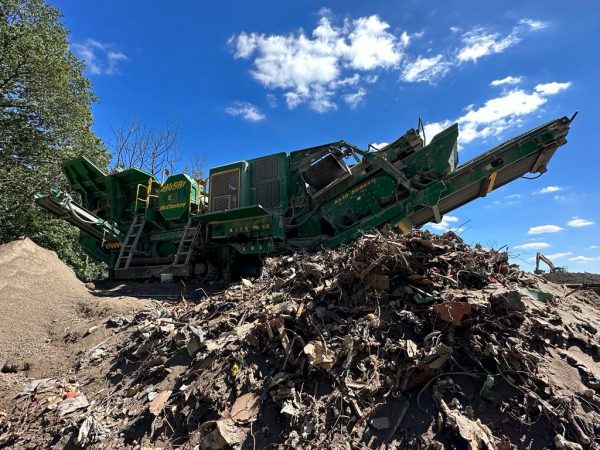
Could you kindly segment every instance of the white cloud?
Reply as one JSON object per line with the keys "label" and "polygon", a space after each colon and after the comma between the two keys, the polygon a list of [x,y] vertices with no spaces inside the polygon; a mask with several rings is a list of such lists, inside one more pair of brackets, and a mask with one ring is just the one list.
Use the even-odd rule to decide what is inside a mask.
{"label": "white cloud", "polygon": [[444,60],[444,57],[440,54],[436,55],[436,56],[428,58],[420,56],[416,59],[405,66],[401,76],[401,80],[408,82],[432,82],[444,76],[450,69],[450,63]]}
{"label": "white cloud", "polygon": [[568,226],[577,228],[589,226],[594,224],[595,222],[590,220],[578,218],[579,217],[572,217],[567,223]]}
{"label": "white cloud", "polygon": [[246,102],[242,102],[236,101],[231,104],[226,110],[227,114],[234,116],[240,116],[247,121],[256,122],[264,120],[266,117],[256,106],[250,103]]}
{"label": "white cloud", "polygon": [[[442,53],[429,49],[427,54],[432,56],[415,55],[406,63],[408,47],[413,40],[422,37],[423,33],[392,32],[390,24],[376,15],[367,16],[336,22],[330,10],[322,9],[317,25],[309,32],[301,30],[287,34],[266,34],[242,32],[231,37],[228,42],[232,46],[235,59],[250,59],[252,64],[250,74],[266,88],[272,90],[281,90],[289,108],[294,108],[302,104],[307,104],[316,111],[323,112],[336,109],[336,97],[341,96],[344,100],[361,91],[356,89],[351,92],[348,86],[340,81],[347,79],[360,79],[362,85],[375,83],[381,70],[400,70],[400,78],[406,82],[434,82],[447,74],[451,68],[467,61],[476,61],[487,54],[498,53],[520,41],[527,32],[543,28],[543,22],[523,18],[506,36],[482,27],[477,27],[461,35],[461,48]],[[553,93],[547,89],[535,93],[539,98]],[[459,28],[451,27],[451,33],[459,33]]]}
{"label": "white cloud", "polygon": [[548,83],[539,84],[534,87],[535,91],[543,95],[553,95],[570,87],[572,82],[550,82]]}
{"label": "white cloud", "polygon": [[575,256],[577,257],[569,258],[569,262],[570,261],[577,263],[583,264],[591,262],[600,260],[600,257],[593,257],[579,256]]}
{"label": "white cloud", "polygon": [[356,92],[347,94],[343,96],[344,101],[353,109],[357,107],[362,101],[364,96],[366,95],[366,91],[365,89],[361,87]]}
{"label": "white cloud", "polygon": [[530,243],[526,243],[519,245],[515,246],[516,249],[530,250],[535,249],[542,249],[550,247],[550,244],[549,244],[545,242],[528,242]]}
{"label": "white cloud", "polygon": [[[543,22],[523,18],[506,36],[502,36],[498,33],[483,27],[476,27],[462,34],[461,38],[462,46],[444,55],[438,54],[432,57],[419,56],[404,66],[401,79],[407,82],[428,82],[432,83],[446,75],[453,67],[469,61],[475,62],[480,58],[487,55],[503,52],[507,48],[520,42],[527,32],[541,29]],[[503,79],[492,81],[491,86],[518,84],[523,78],[508,76]],[[451,33],[457,33],[460,29],[456,27],[450,27]],[[428,49],[429,53],[433,49]]]}
{"label": "white cloud", "polygon": [[499,53],[516,44],[522,40],[524,34],[528,31],[536,31],[543,28],[543,22],[526,19],[522,19],[509,33],[503,36],[499,33],[495,32],[483,27],[477,27],[463,34],[462,39],[463,46],[457,52],[456,58],[460,62],[472,61],[475,62],[480,58],[489,55]]}
{"label": "white cloud", "polygon": [[270,93],[269,92],[266,96],[267,104],[268,102],[269,107],[274,108],[277,106],[277,98],[274,94]]}
{"label": "white cloud", "polygon": [[546,22],[529,19],[522,19],[518,22],[523,25],[526,25],[533,30],[539,30],[547,27],[548,23]]}
{"label": "white cloud", "polygon": [[118,63],[128,59],[125,54],[115,49],[113,45],[99,42],[93,39],[88,39],[82,43],[73,43],[71,47],[73,51],[77,56],[85,61],[87,69],[94,75],[109,75],[118,73]]}
{"label": "white cloud", "polygon": [[498,136],[504,131],[520,123],[522,117],[533,113],[548,101],[546,95],[536,91],[528,92],[522,89],[515,89],[503,93],[498,97],[486,101],[483,106],[477,107],[470,105],[464,115],[455,120],[448,120],[430,123],[425,126],[426,135],[429,139],[453,123],[458,122],[460,127],[459,138],[459,145],[463,146],[475,140]]}
{"label": "white cloud", "polygon": [[[343,79],[358,80],[358,73],[398,67],[410,38],[405,32],[398,37],[389,31],[390,25],[375,15],[344,21],[342,26],[334,26],[328,10],[322,10],[320,20],[310,36],[302,30],[286,35],[269,35],[243,32],[229,39],[229,43],[235,47],[234,57],[245,59],[253,58],[252,76],[269,89],[282,89],[289,108],[294,108],[303,103],[307,103],[316,111],[323,112],[337,108],[333,96],[344,87]],[[351,102],[358,98],[347,93]]]}
{"label": "white cloud", "polygon": [[596,245],[592,245],[587,248],[589,249],[596,249],[600,248],[600,246]]}
{"label": "white cloud", "polygon": [[518,84],[522,81],[522,77],[507,76],[507,77],[501,79],[495,80],[493,80],[490,84],[491,86],[512,85]]}
{"label": "white cloud", "polygon": [[440,231],[447,231],[451,228],[454,223],[454,225],[458,222],[459,218],[454,216],[448,215],[444,215],[441,222],[439,223],[434,223],[432,222],[428,224],[432,229]]}
{"label": "white cloud", "polygon": [[449,120],[445,120],[447,121],[429,123],[424,126],[424,131],[427,142],[431,142],[432,138],[439,133],[454,123]]}
{"label": "white cloud", "polygon": [[516,193],[517,194],[512,194],[505,196],[505,199],[517,199],[522,197],[522,194]]}
{"label": "white cloud", "polygon": [[528,93],[522,90],[513,90],[500,97],[494,98],[489,100],[482,106],[476,109],[472,109],[459,119],[461,126],[461,142],[464,144],[468,143],[475,139],[496,136],[516,122],[520,116],[529,114],[537,110],[540,106],[546,102],[546,99],[534,93]]}
{"label": "white cloud", "polygon": [[[348,36],[348,44],[344,38],[337,41],[338,50],[349,63],[351,67],[361,70],[369,70],[381,67],[392,67],[398,64],[402,56],[401,48],[409,44],[409,38],[406,32],[402,33],[400,40],[400,46],[397,38],[387,30],[391,27],[387,22],[383,21],[376,15],[366,17],[361,17],[353,21],[350,27],[352,30]],[[339,33],[335,37],[339,39]]]}
{"label": "white cloud", "polygon": [[476,28],[464,34],[462,39],[463,47],[458,50],[457,57],[458,61],[471,61],[475,62],[480,58],[484,56],[504,51],[507,48],[519,42],[520,38],[515,34],[511,33],[506,36],[501,38],[499,33],[491,32],[483,28]]}
{"label": "white cloud", "polygon": [[375,149],[379,150],[383,148],[389,144],[390,143],[384,142],[380,142],[382,143],[374,143],[370,144],[370,146],[375,148]]}
{"label": "white cloud", "polygon": [[544,255],[546,256],[551,260],[555,260],[559,259],[572,255],[572,252],[558,252],[556,253]]}
{"label": "white cloud", "polygon": [[541,234],[546,233],[553,233],[558,232],[563,230],[563,228],[559,226],[555,225],[540,225],[542,226],[537,226],[529,228],[528,234],[533,235]]}
{"label": "white cloud", "polygon": [[562,187],[556,186],[548,186],[534,192],[534,194],[544,194],[562,191]]}

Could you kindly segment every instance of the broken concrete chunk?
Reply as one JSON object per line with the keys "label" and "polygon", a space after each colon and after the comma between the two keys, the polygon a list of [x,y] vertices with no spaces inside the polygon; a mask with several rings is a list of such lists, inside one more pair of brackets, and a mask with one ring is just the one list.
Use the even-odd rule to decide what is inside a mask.
{"label": "broken concrete chunk", "polygon": [[522,300],[520,292],[518,290],[503,288],[499,288],[491,294],[490,301],[494,309],[499,312],[511,312],[516,311],[525,313],[526,307]]}

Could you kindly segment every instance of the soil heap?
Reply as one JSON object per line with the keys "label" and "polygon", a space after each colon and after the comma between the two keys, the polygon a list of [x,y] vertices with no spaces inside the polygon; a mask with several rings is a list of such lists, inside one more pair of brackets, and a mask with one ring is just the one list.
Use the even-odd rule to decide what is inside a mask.
{"label": "soil heap", "polygon": [[[120,301],[99,298],[78,279],[72,269],[59,260],[56,254],[37,245],[26,237],[0,246],[0,387],[4,388],[16,379],[10,374],[19,374],[23,376],[46,376],[66,373],[76,359],[77,346],[65,341],[65,336],[84,332],[100,318],[120,312],[126,312],[146,306],[147,302],[125,298]],[[86,345],[101,337],[98,333],[95,337],[86,339]]]}
{"label": "soil heap", "polygon": [[0,422],[0,444],[32,449],[41,446],[104,448],[286,448],[519,449],[600,449],[600,391],[599,298],[593,293],[574,292],[508,264],[508,254],[476,246],[471,248],[452,232],[439,236],[418,231],[402,236],[391,232],[367,234],[350,246],[313,254],[268,258],[261,278],[239,282],[195,304],[185,301],[106,320],[101,327],[113,333],[111,340],[82,353],[68,376],[31,380],[20,388],[13,408]]}
{"label": "soil heap", "polygon": [[78,319],[77,308],[80,301],[90,295],[87,288],[75,275],[73,271],[59,260],[55,253],[42,248],[27,238],[0,245],[0,309],[1,313],[0,328],[0,366],[8,360],[30,358],[38,354],[40,350],[53,335],[62,335],[65,327]]}
{"label": "soil heap", "polygon": [[600,284],[600,274],[596,274],[585,272],[554,272],[543,274],[544,278],[554,283],[565,284]]}

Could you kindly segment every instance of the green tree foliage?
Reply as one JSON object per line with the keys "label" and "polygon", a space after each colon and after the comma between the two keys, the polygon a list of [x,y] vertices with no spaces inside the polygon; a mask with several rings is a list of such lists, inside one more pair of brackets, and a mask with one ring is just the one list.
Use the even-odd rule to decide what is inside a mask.
{"label": "green tree foliage", "polygon": [[25,234],[40,244],[56,251],[62,259],[72,266],[81,278],[90,278],[98,274],[98,266],[90,265],[78,246],[76,231],[70,226],[51,219],[32,203],[35,192],[46,192],[52,187],[66,187],[60,168],[61,160],[84,154],[102,167],[107,167],[109,156],[98,137],[91,130],[92,117],[90,104],[95,100],[89,81],[83,74],[84,64],[69,50],[68,31],[59,21],[61,14],[57,9],[41,0],[1,0],[0,5],[0,242],[7,242]]}

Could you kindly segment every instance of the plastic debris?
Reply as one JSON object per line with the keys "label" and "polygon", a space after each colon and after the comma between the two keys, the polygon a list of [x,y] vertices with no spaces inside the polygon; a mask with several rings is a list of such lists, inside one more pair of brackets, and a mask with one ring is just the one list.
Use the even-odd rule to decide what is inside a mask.
{"label": "plastic debris", "polygon": [[86,395],[80,394],[75,397],[68,397],[60,402],[57,406],[57,412],[59,417],[61,417],[76,411],[80,409],[87,408],[89,405]]}

